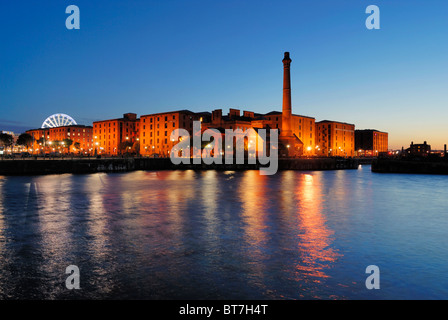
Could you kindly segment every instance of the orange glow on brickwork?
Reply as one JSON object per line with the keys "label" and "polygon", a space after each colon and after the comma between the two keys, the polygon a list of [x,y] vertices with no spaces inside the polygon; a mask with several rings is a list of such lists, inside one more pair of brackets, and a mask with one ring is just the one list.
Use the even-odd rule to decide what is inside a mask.
{"label": "orange glow on brickwork", "polygon": [[323,121],[316,123],[316,154],[319,156],[330,156],[353,157],[355,154],[355,125],[346,123],[331,121]]}
{"label": "orange glow on brickwork", "polygon": [[135,148],[138,148],[140,120],[132,113],[127,113],[123,118],[99,121],[93,123],[93,136],[94,148],[97,154],[117,155],[119,154],[135,152]]}
{"label": "orange glow on brickwork", "polygon": [[[33,153],[35,154],[55,152],[65,153],[90,153],[93,149],[92,133],[94,133],[91,126],[74,125],[72,126],[66,126],[50,128],[29,130],[26,132],[33,137]],[[67,139],[72,140],[72,144],[69,147],[62,143]]]}

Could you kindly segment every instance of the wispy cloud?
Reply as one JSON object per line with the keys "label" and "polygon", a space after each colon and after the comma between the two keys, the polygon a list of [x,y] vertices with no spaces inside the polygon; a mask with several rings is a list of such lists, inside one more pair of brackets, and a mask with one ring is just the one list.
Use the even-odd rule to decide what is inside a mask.
{"label": "wispy cloud", "polygon": [[4,119],[0,120],[0,130],[5,131],[12,131],[16,133],[21,133],[34,128],[32,125],[19,121],[11,120],[2,120]]}

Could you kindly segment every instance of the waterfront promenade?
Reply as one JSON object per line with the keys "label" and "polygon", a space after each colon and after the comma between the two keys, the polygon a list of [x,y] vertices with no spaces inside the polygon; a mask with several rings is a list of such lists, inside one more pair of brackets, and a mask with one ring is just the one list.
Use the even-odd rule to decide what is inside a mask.
{"label": "waterfront promenade", "polygon": [[[0,160],[0,175],[31,175],[72,173],[77,174],[101,172],[123,172],[139,170],[257,170],[264,166],[257,164],[215,164],[211,165],[201,164],[183,164],[177,165],[173,164],[169,158],[127,157],[116,157],[104,158],[90,157],[78,158],[74,157],[56,158],[32,158],[14,159],[8,159]],[[359,159],[347,158],[282,158],[278,160],[278,166],[279,170],[328,170],[351,169],[358,169]]]}

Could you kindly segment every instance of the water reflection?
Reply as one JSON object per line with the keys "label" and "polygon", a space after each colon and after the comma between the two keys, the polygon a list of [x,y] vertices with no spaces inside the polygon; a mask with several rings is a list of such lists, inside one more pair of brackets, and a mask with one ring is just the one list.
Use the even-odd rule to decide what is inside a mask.
{"label": "water reflection", "polygon": [[242,176],[238,193],[242,206],[241,216],[245,224],[243,229],[244,235],[244,239],[247,245],[247,248],[244,253],[246,257],[245,262],[248,266],[249,273],[251,274],[249,283],[254,286],[262,290],[266,290],[265,281],[266,274],[268,267],[268,260],[272,257],[266,249],[268,246],[268,239],[267,222],[269,211],[269,204],[267,203],[268,195],[268,189],[267,185],[269,182],[268,177],[261,175],[255,171],[248,171]]}
{"label": "water reflection", "polygon": [[5,177],[0,176],[0,250],[3,250],[4,246],[5,239],[4,228],[4,210],[5,210],[3,205],[4,199],[4,192],[3,187],[5,179]]}
{"label": "water reflection", "polygon": [[298,216],[298,246],[301,253],[301,260],[296,267],[298,281],[308,280],[318,283],[329,276],[325,273],[340,255],[335,250],[332,246],[333,238],[332,240],[333,233],[326,224],[326,219],[322,211],[323,194],[321,188],[320,173],[315,175],[309,174],[301,175],[296,188],[296,198],[299,204],[297,212]]}
{"label": "water reflection", "polygon": [[[3,187],[5,181],[5,177],[0,176],[0,270],[5,270],[6,263],[6,259],[4,259],[5,255],[6,245],[7,236],[5,232],[5,209],[3,204],[5,200],[4,201],[4,197],[5,193]],[[0,293],[0,297],[5,296],[5,293],[2,285],[1,284],[4,283],[5,278],[4,272],[0,271]]]}
{"label": "water reflection", "polygon": [[[236,297],[250,297],[252,291],[258,291],[261,297],[279,298],[294,295],[300,284],[286,295],[274,289],[280,274],[294,273],[293,279],[284,275],[284,280],[298,283],[310,279],[317,282],[327,277],[325,270],[337,257],[331,246],[331,235],[321,211],[321,189],[311,175],[299,175],[294,172],[283,172],[278,177],[261,176],[258,172],[176,171],[146,172],[140,171],[126,174],[64,175],[44,176],[11,181],[19,184],[10,189],[20,190],[25,197],[22,208],[8,198],[8,204],[14,212],[7,222],[14,236],[12,241],[28,250],[9,252],[28,265],[27,273],[39,278],[40,292],[34,292],[33,296],[72,298],[78,296],[68,294],[63,287],[66,266],[73,264],[80,266],[86,276],[83,284],[90,297],[159,297],[153,293],[154,288],[161,292],[161,297],[182,297],[187,292],[194,297],[203,297],[210,281],[201,279],[205,275],[216,282],[207,294],[220,298],[232,287]],[[0,220],[0,239],[5,239],[4,215]],[[1,256],[7,255],[2,241]],[[187,279],[196,279],[190,285],[185,286]],[[247,289],[239,288],[241,282],[247,283]],[[0,203],[3,209],[4,199],[2,195]],[[0,179],[0,189],[5,187]],[[29,276],[21,275],[22,280]]]}
{"label": "water reflection", "polygon": [[[234,299],[364,297],[363,274],[366,265],[380,261],[387,272],[400,279],[400,286],[388,286],[403,298],[410,294],[401,285],[408,263],[423,270],[429,261],[438,266],[448,266],[448,249],[442,245],[448,220],[446,201],[442,191],[434,196],[434,178],[391,176],[386,180],[365,170],[351,171],[307,172],[284,171],[272,176],[260,176],[257,171],[189,171],[140,171],[116,174],[62,175],[27,177],[0,177],[0,298],[65,299],[92,298],[133,299]],[[76,292],[65,290],[65,268],[72,264],[79,265],[82,275],[81,290]],[[438,296],[447,295],[443,268],[433,268],[425,274],[437,280]],[[441,178],[436,181],[439,190],[446,190],[448,182]],[[417,202],[424,203],[424,214],[414,214]],[[406,197],[404,202],[394,198],[393,193]],[[414,283],[427,294],[423,288],[428,282]],[[385,256],[394,261],[388,270]],[[418,247],[432,250],[411,251]],[[428,203],[434,212],[428,212]],[[414,237],[418,233],[425,238]]]}

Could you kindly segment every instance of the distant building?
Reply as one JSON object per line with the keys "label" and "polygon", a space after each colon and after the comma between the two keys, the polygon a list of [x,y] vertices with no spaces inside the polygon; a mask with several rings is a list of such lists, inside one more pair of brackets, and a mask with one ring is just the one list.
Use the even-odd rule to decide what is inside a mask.
{"label": "distant building", "polygon": [[[300,140],[299,145],[300,143],[298,154],[302,155],[309,156],[315,155],[315,118],[296,114],[290,114],[290,129],[293,135]],[[274,111],[263,115],[264,120],[263,122],[264,126],[272,129],[279,128],[280,134],[282,129],[282,112]]]}
{"label": "distant building", "polygon": [[[250,128],[258,129],[262,128],[267,129],[278,129],[280,135],[282,130],[282,112],[274,111],[264,114],[255,113],[251,111],[243,111],[242,116],[240,110],[236,109],[230,109],[228,115],[222,115],[222,109],[212,111],[210,123],[204,123],[204,127],[208,128],[227,129],[235,130],[240,129],[244,132]],[[292,133],[296,138],[299,148],[298,153],[302,155],[314,155],[315,151],[315,140],[314,136],[315,126],[315,118],[294,114],[290,114],[290,120],[291,124],[290,129]]]}
{"label": "distant building", "polygon": [[359,157],[360,156],[377,156],[381,153],[388,152],[388,134],[389,133],[371,129],[366,129],[364,130],[355,130],[355,149]]}
{"label": "distant building", "polygon": [[0,131],[0,133],[11,135],[13,138],[13,143],[16,143],[19,136],[19,134],[17,134],[11,131]]}
{"label": "distant building", "polygon": [[139,129],[140,125],[140,121],[135,113],[125,113],[122,118],[112,119],[93,122],[93,138],[95,153],[98,154],[117,155],[132,151],[135,152],[138,147],[139,137],[140,133]]}
{"label": "distant building", "polygon": [[325,120],[316,123],[316,155],[321,156],[334,156],[353,157],[355,149],[354,132],[355,134],[355,124]]}
{"label": "distant building", "polygon": [[232,130],[241,129],[243,132],[252,127],[252,121],[261,116],[249,111],[243,111],[242,117],[240,110],[230,108],[228,115],[222,115],[222,109],[213,110],[211,114],[210,122],[205,122],[204,125],[209,128],[213,128],[232,129]]}
{"label": "distant building", "polygon": [[181,128],[187,130],[191,136],[192,135],[193,127],[193,121],[207,121],[210,113],[197,113],[187,110],[179,110],[181,111],[176,111],[161,113],[142,115],[140,119],[140,154],[148,156],[157,155],[165,157],[168,157],[171,149],[179,141],[171,141],[170,136],[173,131]]}
{"label": "distant building", "polygon": [[416,156],[428,156],[431,152],[431,145],[428,145],[426,141],[425,140],[423,144],[414,144],[412,141],[410,147],[406,149],[406,153],[409,155]]}
{"label": "distant building", "polygon": [[[93,151],[93,142],[92,135],[93,131],[92,126],[78,125],[71,125],[67,126],[63,126],[48,128],[31,129],[25,132],[29,134],[33,137],[33,154],[55,152],[68,153],[68,152],[88,154]],[[66,147],[62,142],[67,139],[72,141],[71,145]]]}
{"label": "distant building", "polygon": [[[168,157],[171,150],[178,141],[172,141],[170,137],[174,129],[185,129],[192,135],[194,121],[201,121],[201,132],[207,129],[216,129],[223,135],[226,129],[236,130],[241,129],[248,140],[248,144],[254,141],[248,134],[247,130],[253,128],[255,132],[252,136],[262,137],[260,129],[266,129],[269,136],[269,129],[278,129],[278,153],[280,157],[317,156],[338,156],[351,157],[355,156],[355,144],[356,140],[360,143],[356,148],[376,152],[387,151],[387,133],[380,132],[375,130],[362,130],[361,134],[365,134],[367,138],[355,139],[355,125],[347,123],[327,120],[316,122],[315,118],[292,113],[290,70],[291,60],[289,53],[285,51],[283,61],[283,98],[282,111],[274,111],[264,114],[247,111],[242,112],[238,109],[231,108],[227,115],[223,115],[222,109],[217,109],[212,112],[194,112],[187,110],[183,110],[143,115],[139,119],[135,113],[127,113],[121,118],[107,120],[95,121],[92,127],[78,126],[73,118],[65,114],[54,114],[47,118],[41,126],[45,128],[26,131],[34,137],[34,149],[45,150],[52,141],[61,141],[65,139],[70,139],[81,144],[83,152],[95,154],[116,155],[126,153],[139,153],[145,156],[157,156]],[[266,136],[266,148],[270,138]],[[210,147],[208,144],[201,147]]]}

